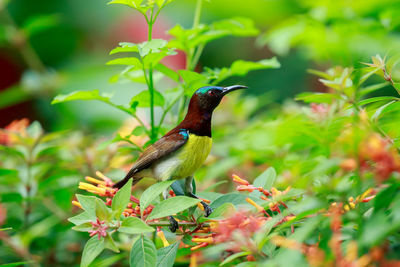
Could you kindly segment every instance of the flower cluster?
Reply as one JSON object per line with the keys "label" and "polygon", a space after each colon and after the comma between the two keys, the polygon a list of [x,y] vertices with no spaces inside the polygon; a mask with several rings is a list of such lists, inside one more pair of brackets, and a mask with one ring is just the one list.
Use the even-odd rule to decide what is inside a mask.
{"label": "flower cluster", "polygon": [[[233,181],[238,184],[236,190],[249,192],[258,191],[261,193],[259,198],[266,203],[261,205],[249,197],[245,200],[256,208],[257,212],[245,210],[238,211],[230,214],[228,218],[221,220],[214,220],[210,223],[211,227],[208,231],[196,232],[191,241],[198,243],[191,248],[192,251],[213,244],[226,244],[230,253],[238,252],[245,248],[250,251],[257,251],[256,245],[252,238],[254,234],[261,230],[263,225],[270,219],[273,212],[281,213],[281,208],[287,208],[287,205],[278,198],[290,191],[290,187],[283,191],[277,189],[272,187],[270,191],[262,187],[257,187],[251,184],[246,180],[236,175],[232,175]],[[276,226],[290,220],[296,217],[292,215],[285,216],[274,225]],[[247,260],[251,260],[253,256],[249,255]]]}
{"label": "flower cluster", "polygon": [[91,237],[95,235],[99,235],[98,236],[99,241],[102,238],[100,237],[105,237],[107,236],[107,232],[105,231],[109,228],[107,227],[109,226],[105,225],[105,221],[100,221],[97,217],[95,222],[91,222],[93,229],[89,231]]}
{"label": "flower cluster", "polygon": [[25,118],[20,120],[15,120],[13,121],[3,129],[0,129],[0,145],[5,145],[9,146],[15,143],[16,139],[15,138],[15,134],[18,134],[22,136],[26,136],[27,135],[26,130],[29,125],[29,120]]}
{"label": "flower cluster", "polygon": [[377,180],[381,182],[385,180],[394,172],[400,172],[400,157],[397,151],[393,148],[388,140],[384,139],[377,134],[373,134],[366,139],[361,145],[359,152],[359,157],[360,165],[362,169],[372,169],[375,174]]}
{"label": "flower cluster", "polygon": [[351,171],[356,170],[358,166],[363,171],[371,171],[374,173],[375,177],[378,182],[382,182],[389,178],[393,172],[400,172],[400,156],[396,149],[392,147],[391,142],[388,140],[383,138],[377,134],[372,134],[365,139],[360,145],[358,153],[358,159],[350,158],[343,160],[340,165],[341,168],[347,171]]}

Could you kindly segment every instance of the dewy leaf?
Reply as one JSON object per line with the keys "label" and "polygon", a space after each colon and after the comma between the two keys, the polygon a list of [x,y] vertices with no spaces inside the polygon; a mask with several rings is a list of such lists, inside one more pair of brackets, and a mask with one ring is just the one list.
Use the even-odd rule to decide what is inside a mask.
{"label": "dewy leaf", "polygon": [[143,222],[143,221],[138,218],[134,217],[128,217],[122,221],[121,226],[118,230],[120,232],[128,234],[138,234],[152,232],[154,231],[154,228],[149,226]]}
{"label": "dewy leaf", "polygon": [[[137,102],[137,107],[149,107],[151,106],[150,101],[150,94],[149,90],[145,90],[136,95],[131,99],[131,104]],[[163,106],[165,102],[163,95],[159,92],[155,90],[154,91],[154,106]]]}
{"label": "dewy leaf", "polygon": [[130,200],[132,183],[132,179],[128,179],[130,180],[120,189],[118,191],[115,195],[112,201],[112,211],[114,212],[114,216],[118,219],[119,219],[123,211],[124,211],[128,204]]}
{"label": "dewy leaf", "polygon": [[80,266],[83,267],[89,266],[90,263],[105,249],[104,240],[102,237],[99,241],[97,235],[89,239],[84,248],[82,255],[81,263]]}
{"label": "dewy leaf", "polygon": [[161,248],[157,250],[157,261],[156,266],[159,267],[172,267],[174,263],[178,249],[180,243],[179,241],[166,247]]}
{"label": "dewy leaf", "polygon": [[152,267],[156,266],[157,253],[156,248],[153,242],[147,237],[143,235],[141,235],[139,239],[134,243],[131,249],[130,256],[130,266],[133,267]]}
{"label": "dewy leaf", "polygon": [[177,196],[165,200],[156,205],[150,214],[147,218],[148,220],[160,218],[176,214],[177,213],[185,210],[193,206],[194,206],[201,201],[201,200],[188,197],[184,196]]}
{"label": "dewy leaf", "polygon": [[141,211],[143,212],[151,202],[167,189],[174,181],[172,180],[168,180],[170,181],[165,181],[157,183],[154,184],[145,190],[142,194],[140,198],[140,203]]}
{"label": "dewy leaf", "polygon": [[[272,167],[270,167],[260,175],[254,180],[253,185],[256,187],[262,187],[267,190],[271,190],[270,189],[274,183],[276,178],[276,172],[274,168]],[[256,190],[250,193],[250,195],[254,197],[259,197],[261,194],[262,193]]]}
{"label": "dewy leaf", "polygon": [[94,90],[90,91],[75,91],[69,94],[56,96],[51,103],[51,104],[55,104],[69,101],[80,100],[98,100],[107,102],[110,100],[110,96],[101,95],[99,94],[99,90]]}

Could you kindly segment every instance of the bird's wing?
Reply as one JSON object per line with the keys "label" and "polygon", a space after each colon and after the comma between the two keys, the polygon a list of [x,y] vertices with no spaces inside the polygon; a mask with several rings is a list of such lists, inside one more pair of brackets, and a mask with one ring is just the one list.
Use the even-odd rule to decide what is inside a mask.
{"label": "bird's wing", "polygon": [[189,137],[188,131],[184,130],[180,130],[179,132],[173,133],[163,137],[155,143],[147,148],[145,150],[140,156],[126,176],[127,177],[131,177],[136,173],[151,166],[154,162],[174,152],[184,145],[187,141]]}

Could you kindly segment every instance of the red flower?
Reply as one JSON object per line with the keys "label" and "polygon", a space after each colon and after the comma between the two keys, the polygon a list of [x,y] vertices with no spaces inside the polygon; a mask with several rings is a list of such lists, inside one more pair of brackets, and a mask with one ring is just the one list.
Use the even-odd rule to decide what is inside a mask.
{"label": "red flower", "polygon": [[97,234],[100,241],[101,237],[106,237],[107,234],[106,229],[108,229],[108,226],[103,224],[105,224],[105,221],[101,221],[97,218],[96,217],[96,222],[91,222],[93,228],[94,229],[89,231],[91,237]]}

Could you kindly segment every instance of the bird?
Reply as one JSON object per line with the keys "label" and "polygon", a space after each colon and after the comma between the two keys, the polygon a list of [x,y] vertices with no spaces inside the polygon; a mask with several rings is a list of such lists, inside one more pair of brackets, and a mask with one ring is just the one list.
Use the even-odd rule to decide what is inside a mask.
{"label": "bird", "polygon": [[[185,194],[190,197],[198,198],[193,192],[192,182],[195,171],[203,164],[211,150],[212,142],[211,120],[214,109],[218,106],[225,95],[233,91],[247,88],[247,86],[239,85],[227,86],[229,87],[211,86],[202,87],[195,91],[190,100],[187,113],[183,120],[175,127],[154,143],[146,148],[123,179],[113,185],[116,188],[120,188],[126,184],[132,178],[132,186],[145,177],[151,177],[159,181],[174,180],[185,179]],[[212,213],[213,209],[202,200],[201,203],[204,208],[206,218]],[[169,218],[171,231],[175,232],[178,227],[177,221],[171,216]],[[163,194],[164,198],[168,197],[167,189]]]}

